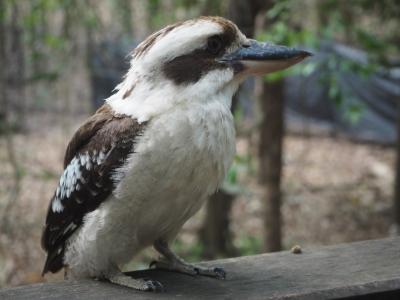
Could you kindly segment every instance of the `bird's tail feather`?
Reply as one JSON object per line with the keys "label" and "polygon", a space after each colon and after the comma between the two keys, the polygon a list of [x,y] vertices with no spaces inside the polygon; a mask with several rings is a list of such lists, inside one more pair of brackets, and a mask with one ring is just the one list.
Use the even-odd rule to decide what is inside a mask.
{"label": "bird's tail feather", "polygon": [[64,267],[64,261],[63,263],[64,255],[64,248],[65,247],[61,246],[54,251],[48,253],[44,267],[42,272],[42,276],[43,276],[48,272],[56,273]]}

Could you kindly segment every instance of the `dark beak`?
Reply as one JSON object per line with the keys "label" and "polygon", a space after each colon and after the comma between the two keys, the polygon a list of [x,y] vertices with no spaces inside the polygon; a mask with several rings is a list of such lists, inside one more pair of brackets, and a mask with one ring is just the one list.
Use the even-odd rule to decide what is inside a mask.
{"label": "dark beak", "polygon": [[221,59],[221,61],[233,65],[235,72],[244,74],[259,75],[266,74],[287,68],[301,61],[305,58],[312,55],[312,54],[306,51],[268,43],[262,43],[255,40],[249,40],[249,44],[243,46],[234,52],[224,55]]}

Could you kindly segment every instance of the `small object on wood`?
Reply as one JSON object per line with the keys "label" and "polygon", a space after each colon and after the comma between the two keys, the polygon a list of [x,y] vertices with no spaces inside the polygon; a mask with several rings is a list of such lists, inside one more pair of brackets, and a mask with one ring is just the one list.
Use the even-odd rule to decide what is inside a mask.
{"label": "small object on wood", "polygon": [[294,254],[300,254],[302,253],[302,249],[301,246],[297,245],[295,245],[291,248],[291,252]]}

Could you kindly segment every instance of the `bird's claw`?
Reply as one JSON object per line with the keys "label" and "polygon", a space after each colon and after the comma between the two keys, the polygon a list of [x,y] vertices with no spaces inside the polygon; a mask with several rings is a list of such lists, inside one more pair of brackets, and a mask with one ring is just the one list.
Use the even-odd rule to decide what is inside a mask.
{"label": "bird's claw", "polygon": [[159,281],[153,280],[146,280],[144,289],[145,291],[158,292],[165,292],[165,288],[164,287]]}
{"label": "bird's claw", "polygon": [[226,273],[224,269],[219,267],[215,267],[214,269],[213,267],[213,271],[214,273],[216,278],[221,279],[226,279]]}
{"label": "bird's claw", "polygon": [[226,273],[223,268],[218,267],[204,268],[201,267],[199,268],[196,267],[197,274],[200,275],[212,277],[219,279],[226,279]]}
{"label": "bird's claw", "polygon": [[149,265],[149,267],[150,269],[154,267],[157,268],[158,261],[156,260],[152,260]]}
{"label": "bird's claw", "polygon": [[214,267],[208,268],[209,267],[196,266],[189,264],[178,263],[176,264],[160,261],[153,260],[149,265],[149,268],[154,268],[158,269],[163,270],[173,271],[193,276],[197,276],[197,275],[213,277],[219,279],[226,279],[226,273],[223,268],[218,267]]}

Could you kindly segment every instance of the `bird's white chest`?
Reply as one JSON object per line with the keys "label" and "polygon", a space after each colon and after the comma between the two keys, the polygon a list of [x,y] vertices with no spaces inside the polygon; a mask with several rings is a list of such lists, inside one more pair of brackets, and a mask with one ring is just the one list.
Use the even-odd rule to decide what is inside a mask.
{"label": "bird's white chest", "polygon": [[140,137],[135,146],[135,152],[130,157],[127,164],[119,171],[120,182],[114,194],[115,200],[118,204],[112,212],[114,218],[123,219],[124,226],[131,228],[131,232],[135,232],[138,239],[143,243],[150,243],[159,236],[173,237],[187,219],[191,217],[201,206],[208,195],[214,193],[223,180],[232,160],[235,150],[235,135],[232,117],[229,108],[220,103],[216,102],[203,105],[193,105],[189,107],[179,107],[151,120],[142,137]]}

